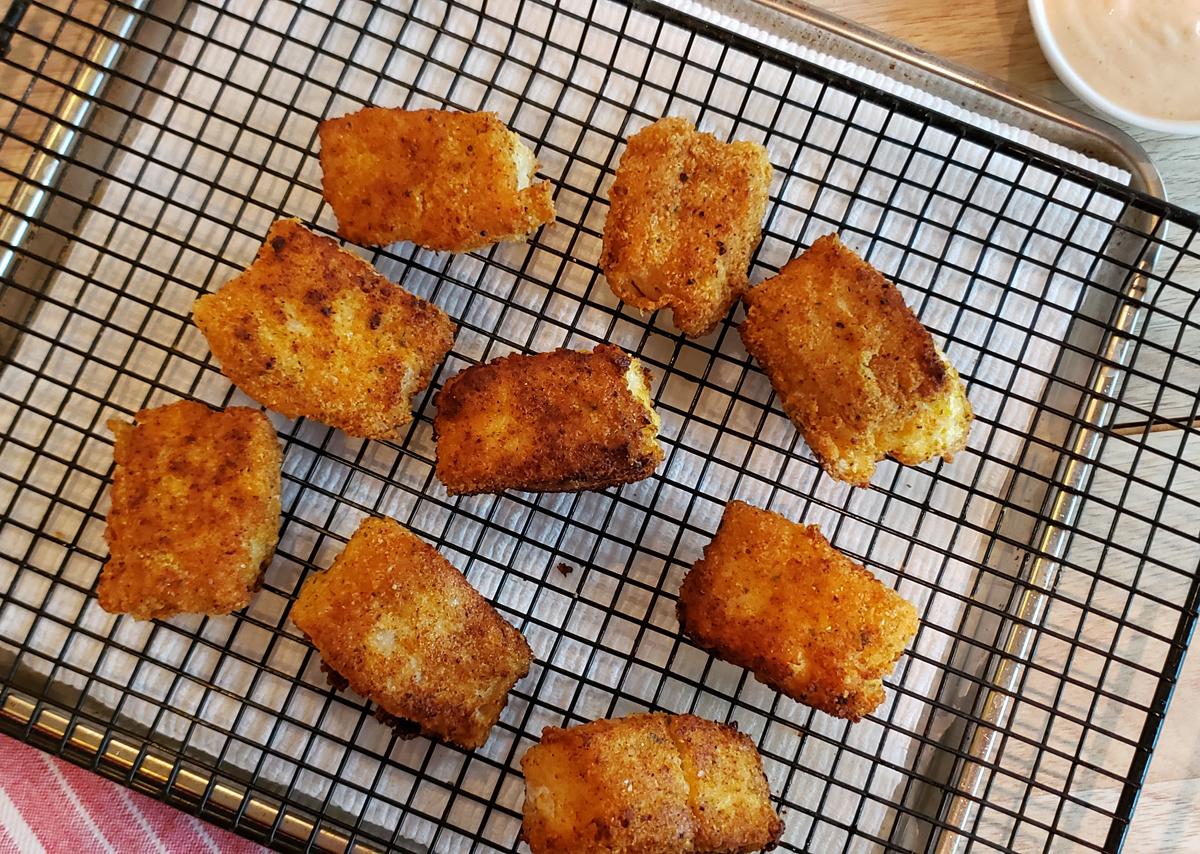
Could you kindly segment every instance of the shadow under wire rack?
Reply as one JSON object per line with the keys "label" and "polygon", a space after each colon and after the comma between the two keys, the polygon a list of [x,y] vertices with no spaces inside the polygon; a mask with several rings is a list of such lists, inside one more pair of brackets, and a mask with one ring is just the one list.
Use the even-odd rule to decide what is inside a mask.
{"label": "shadow under wire rack", "polygon": [[[824,852],[1118,851],[1198,613],[1197,499],[1177,486],[1198,473],[1197,217],[1129,188],[1131,174],[1010,132],[844,63],[653,3],[616,0],[318,0],[136,1],[32,0],[15,4],[0,30],[6,86],[0,97],[0,167],[6,180],[0,234],[0,722],[17,737],[282,850],[517,851],[523,790],[518,759],[544,728],[654,708],[735,722],[759,744],[773,795],[787,822],[783,850]],[[188,315],[193,300],[237,275],[280,215],[334,233],[315,154],[317,122],[367,105],[493,110],[533,147],[554,190],[559,221],[530,240],[460,257],[401,245],[365,254],[384,275],[447,309],[460,330],[402,442],[357,441],[317,423],[272,417],[285,447],[282,540],[261,594],[238,615],[141,623],[105,614],[94,599],[113,464],[109,419],[184,397],[220,406],[251,403],[223,378]],[[716,136],[764,142],[774,167],[770,208],[750,279],[760,282],[822,234],[834,231],[897,284],[966,380],[977,418],[969,447],[950,464],[881,465],[870,490],[852,489],[823,475],[735,334],[740,309],[703,340],[685,340],[662,314],[645,317],[615,300],[596,267],[610,183],[626,137],[662,115],[683,115]],[[424,739],[398,741],[359,696],[333,692],[287,612],[307,574],[329,565],[364,514],[390,515],[435,544],[529,640],[537,660],[484,747],[470,753]],[[919,606],[923,624],[876,714],[854,726],[805,709],[681,640],[673,612],[678,585],[734,497],[822,527],[833,543]],[[505,354],[608,341],[639,355],[651,369],[667,459],[652,479],[600,494],[449,497],[433,475],[432,393],[460,368]]]}

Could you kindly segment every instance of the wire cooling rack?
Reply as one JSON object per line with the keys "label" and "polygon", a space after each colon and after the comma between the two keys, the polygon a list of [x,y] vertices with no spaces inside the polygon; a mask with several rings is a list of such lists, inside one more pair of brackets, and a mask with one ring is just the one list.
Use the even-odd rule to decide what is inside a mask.
{"label": "wire cooling rack", "polygon": [[[520,849],[521,755],[545,727],[658,708],[735,722],[760,745],[772,792],[786,820],[785,851],[1115,851],[1120,847],[1198,610],[1196,500],[1175,486],[1198,466],[1197,217],[1128,190],[1119,171],[1026,138],[1020,145],[931,99],[802,50],[799,55],[656,5],[605,0],[461,2],[457,0],[112,3],[88,19],[79,5],[29,4],[48,26],[4,30],[6,76],[60,97],[56,111],[4,96],[0,167],[18,186],[3,208],[0,306],[0,721],[17,736],[276,847],[328,850],[503,851]],[[436,255],[404,245],[366,254],[386,276],[443,306],[459,325],[458,340],[399,443],[354,441],[318,423],[273,418],[285,446],[283,519],[279,552],[253,605],[232,617],[141,623],[104,614],[95,601],[113,452],[106,420],[186,396],[218,406],[249,402],[222,377],[188,316],[191,303],[249,264],[272,220],[289,214],[331,234],[336,222],[320,198],[316,123],[367,104],[492,109],[534,146],[557,199],[558,223],[530,240],[466,256]],[[870,490],[854,490],[823,475],[735,334],[739,312],[702,341],[682,339],[663,316],[644,317],[616,302],[596,268],[608,190],[626,136],[664,114],[684,115],[720,137],[763,141],[776,168],[765,232],[750,275],[757,283],[822,234],[833,230],[896,282],[964,376],[977,417],[968,448],[950,464],[881,465]],[[437,545],[529,640],[537,659],[484,748],[469,753],[423,739],[397,741],[360,697],[333,692],[287,613],[305,576],[329,564],[364,514],[389,514]],[[854,726],[805,709],[680,640],[673,609],[679,584],[733,496],[822,527],[833,542],[919,606],[923,627],[888,683],[887,704]],[[651,369],[667,459],[652,479],[602,494],[450,498],[433,475],[432,391],[463,366],[505,354],[606,341],[638,353]],[[47,70],[71,33],[83,61],[68,81]]]}

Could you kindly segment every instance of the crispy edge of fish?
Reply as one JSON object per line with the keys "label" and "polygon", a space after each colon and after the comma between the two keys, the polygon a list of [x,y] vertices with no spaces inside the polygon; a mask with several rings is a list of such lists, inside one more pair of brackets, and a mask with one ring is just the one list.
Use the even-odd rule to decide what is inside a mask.
{"label": "crispy edge of fish", "polygon": [[463,370],[444,385],[435,398],[438,413],[434,420],[437,453],[436,474],[451,495],[498,493],[505,490],[559,492],[601,489],[636,482],[651,476],[664,455],[656,436],[661,423],[648,392],[653,377],[640,361],[614,345],[599,345],[590,352],[565,349],[531,355],[513,354]]}
{"label": "crispy edge of fish", "polygon": [[745,667],[761,682],[802,703],[839,718],[855,721],[875,710],[885,699],[883,682],[920,626],[916,607],[833,547],[816,527],[793,522],[779,514],[733,500],[727,506],[717,532],[682,582],[676,609],[682,632],[701,648],[737,666]]}
{"label": "crispy edge of fish", "polygon": [[306,416],[340,429],[350,436],[397,440],[412,418],[412,400],[431,383],[432,372],[453,346],[455,326],[443,310],[384,278],[367,262],[327,237],[316,235],[293,218],[274,222],[252,265],[216,292],[201,296],[193,306],[193,317],[227,377],[257,402],[290,418]]}
{"label": "crispy edge of fish", "polygon": [[747,350],[761,364],[788,415],[828,474],[856,486],[868,487],[877,462],[888,455],[909,466],[940,456],[948,462],[966,446],[973,415],[961,378],[894,285],[831,234],[821,238],[773,277],[743,294],[747,317],[738,329]]}
{"label": "crispy edge of fish", "polygon": [[710,333],[747,288],[750,257],[760,240],[772,171],[766,147],[749,141],[720,142],[711,134],[700,132],[686,119],[666,116],[628,138],[609,193],[610,205],[603,230],[600,266],[615,296],[645,312],[670,306],[674,325],[694,339]]}
{"label": "crispy edge of fish", "polygon": [[526,780],[522,833],[534,854],[575,854],[616,850],[630,852],[737,852],[772,848],[784,829],[770,802],[770,793],[759,753],[751,740],[731,726],[687,715],[670,715],[659,712],[598,720],[567,729],[545,727],[540,743],[530,748],[520,761]]}
{"label": "crispy edge of fish", "polygon": [[320,122],[319,129],[323,195],[335,212],[340,237],[362,245],[387,245],[404,239],[434,251],[469,252],[503,241],[523,241],[534,230],[554,220],[553,185],[547,181],[533,183],[539,163],[531,150],[492,112],[473,113],[428,109],[409,111],[399,108],[367,107],[358,112]]}
{"label": "crispy edge of fish", "polygon": [[140,620],[165,619],[182,613],[227,614],[249,605],[274,554],[279,535],[282,455],[274,428],[262,412],[242,406],[216,411],[198,402],[185,400],[138,412],[135,424],[112,418],[107,425],[115,433],[113,482],[105,535],[111,551],[96,588],[100,606],[109,613],[127,613]]}
{"label": "crispy edge of fish", "polygon": [[[289,614],[293,622],[311,641],[328,667],[352,690],[376,703],[385,714],[378,716],[402,737],[413,737],[418,731],[471,750],[484,744],[507,702],[509,692],[528,672],[533,657],[525,637],[498,612],[437,549],[390,518],[366,517],[330,568],[307,579]],[[473,704],[464,699],[473,693],[479,701]],[[329,674],[336,688],[342,685]]]}

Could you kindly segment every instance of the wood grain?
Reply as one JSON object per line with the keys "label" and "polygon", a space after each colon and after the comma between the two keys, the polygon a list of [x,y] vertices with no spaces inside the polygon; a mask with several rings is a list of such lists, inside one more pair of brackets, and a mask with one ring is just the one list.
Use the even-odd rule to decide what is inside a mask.
{"label": "wood grain", "polygon": [[76,56],[86,53],[94,35],[94,29],[104,17],[106,4],[88,0],[75,4],[68,15],[69,0],[53,0],[48,4],[53,10],[31,8],[12,40],[7,60],[22,69],[33,69],[34,73],[19,71],[8,65],[0,82],[0,129],[10,132],[15,139],[6,139],[0,151],[0,202],[9,200],[16,181],[11,175],[23,173],[36,149],[18,140],[38,140],[42,138],[61,102],[67,96],[69,84],[80,66]]}
{"label": "wood grain", "polygon": [[[1094,115],[1100,115],[1079,101],[1056,77],[1040,51],[1029,17],[1026,0],[956,0],[949,2],[928,0],[830,0],[817,4],[833,12],[946,57],[975,70],[982,71],[1047,98]],[[1143,146],[1162,176],[1169,200],[1189,210],[1200,211],[1200,138],[1181,137],[1135,128],[1106,118],[1125,131]]]}
{"label": "wood grain", "polygon": [[1036,90],[1055,79],[1039,48],[1027,13],[1025,0],[993,0],[989,2],[918,0],[830,0],[819,5],[833,12],[939,54],[976,70],[985,72],[1019,86]]}

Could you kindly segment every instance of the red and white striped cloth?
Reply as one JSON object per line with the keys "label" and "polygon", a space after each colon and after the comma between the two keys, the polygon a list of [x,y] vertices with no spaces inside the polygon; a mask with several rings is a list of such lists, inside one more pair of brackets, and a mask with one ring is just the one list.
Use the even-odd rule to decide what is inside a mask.
{"label": "red and white striped cloth", "polygon": [[258,854],[266,849],[198,819],[5,736],[0,736],[0,854],[91,854],[98,851],[107,854]]}

